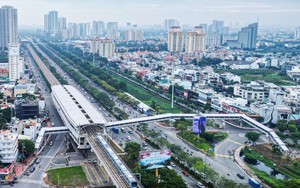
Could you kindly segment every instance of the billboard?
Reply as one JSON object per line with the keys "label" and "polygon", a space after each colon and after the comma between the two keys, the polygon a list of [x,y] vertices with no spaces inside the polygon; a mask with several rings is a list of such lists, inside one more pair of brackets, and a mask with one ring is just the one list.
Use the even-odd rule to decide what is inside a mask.
{"label": "billboard", "polygon": [[140,163],[140,164],[142,168],[146,168],[148,170],[150,169],[163,168],[165,163],[171,160],[171,152],[167,150],[157,150],[155,151],[142,151],[139,153]]}
{"label": "billboard", "polygon": [[196,133],[203,133],[205,132],[206,124],[206,117],[204,116],[194,116],[193,127],[193,132]]}
{"label": "billboard", "polygon": [[193,125],[193,132],[195,133],[199,133],[199,124],[200,116],[194,116]]}

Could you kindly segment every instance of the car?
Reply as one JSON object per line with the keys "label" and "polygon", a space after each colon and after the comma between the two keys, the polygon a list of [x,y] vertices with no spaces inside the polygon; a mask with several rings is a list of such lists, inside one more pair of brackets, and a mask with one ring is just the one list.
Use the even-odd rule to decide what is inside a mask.
{"label": "car", "polygon": [[127,133],[126,132],[125,128],[121,128],[121,130],[123,133]]}
{"label": "car", "polygon": [[244,179],[245,177],[243,175],[239,174],[236,175],[241,179]]}
{"label": "car", "polygon": [[29,172],[32,173],[35,171],[35,167],[34,166],[30,168]]}
{"label": "car", "polygon": [[201,182],[197,182],[197,186],[201,188],[205,188],[205,187]]}
{"label": "car", "polygon": [[41,162],[41,158],[37,158],[35,163],[38,164]]}
{"label": "car", "polygon": [[166,166],[168,169],[173,171],[174,169],[173,170],[172,166]]}
{"label": "car", "polygon": [[189,176],[188,172],[187,172],[183,170],[182,173],[184,175],[188,177]]}
{"label": "car", "polygon": [[172,162],[169,164],[173,167],[175,167],[176,166],[174,162]]}
{"label": "car", "polygon": [[126,136],[126,138],[129,142],[130,141],[133,139],[129,136]]}
{"label": "car", "polygon": [[53,145],[53,141],[50,141],[49,144],[51,147]]}
{"label": "car", "polygon": [[133,131],[131,130],[128,131],[129,134],[133,134]]}
{"label": "car", "polygon": [[142,142],[142,147],[147,147],[149,145],[145,142]]}

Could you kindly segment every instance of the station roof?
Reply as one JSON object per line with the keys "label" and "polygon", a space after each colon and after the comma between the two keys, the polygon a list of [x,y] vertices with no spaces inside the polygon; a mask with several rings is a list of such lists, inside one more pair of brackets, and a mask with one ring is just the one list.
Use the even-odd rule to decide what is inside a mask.
{"label": "station roof", "polygon": [[106,124],[106,120],[100,112],[94,108],[90,101],[86,99],[86,98],[79,90],[74,87],[70,85],[54,85],[56,86],[52,86],[52,94],[56,99],[64,113],[68,118],[69,120],[73,125],[74,126],[78,126],[92,124]]}

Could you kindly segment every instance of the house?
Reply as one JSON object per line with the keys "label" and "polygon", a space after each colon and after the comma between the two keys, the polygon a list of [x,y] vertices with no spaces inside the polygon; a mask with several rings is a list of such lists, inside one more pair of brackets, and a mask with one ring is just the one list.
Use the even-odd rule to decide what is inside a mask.
{"label": "house", "polygon": [[220,66],[231,69],[243,70],[244,69],[259,69],[259,64],[255,62],[245,61],[240,60],[238,61],[224,61],[218,65]]}

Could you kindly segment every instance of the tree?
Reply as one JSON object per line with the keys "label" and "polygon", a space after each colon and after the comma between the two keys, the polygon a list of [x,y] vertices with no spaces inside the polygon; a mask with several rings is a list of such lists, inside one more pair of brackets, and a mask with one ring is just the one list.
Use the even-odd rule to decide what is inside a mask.
{"label": "tree", "polygon": [[246,138],[248,138],[248,140],[252,141],[254,143],[259,139],[260,135],[259,133],[255,132],[247,132],[245,135]]}
{"label": "tree", "polygon": [[131,159],[135,162],[137,162],[139,157],[139,152],[141,151],[141,147],[139,143],[135,142],[128,142],[125,147],[125,151],[130,158]]}
{"label": "tree", "polygon": [[120,81],[122,82],[119,82],[118,87],[118,89],[122,91],[126,91],[127,85],[124,81]]}
{"label": "tree", "polygon": [[291,123],[289,124],[288,125],[288,130],[291,132],[297,132],[297,128],[296,124]]}
{"label": "tree", "polygon": [[165,138],[161,137],[158,137],[155,141],[157,145],[161,148],[163,148],[165,145],[166,147],[170,146],[170,145],[169,141]]}
{"label": "tree", "polygon": [[179,175],[174,171],[164,168],[159,170],[160,178],[160,182],[158,183],[158,187],[163,188],[172,188],[176,187],[177,188],[186,188],[186,185],[181,176]]}
{"label": "tree", "polygon": [[18,143],[18,148],[19,152],[23,154],[23,156],[27,157],[34,152],[35,148],[35,146],[34,142],[33,142],[30,140],[19,140]]}
{"label": "tree", "polygon": [[235,181],[231,180],[228,179],[223,176],[221,176],[218,182],[218,185],[223,188],[235,188],[237,187],[237,183]]}
{"label": "tree", "polygon": [[187,123],[188,122],[183,121],[179,121],[177,125],[177,128],[181,130],[181,134],[182,138],[184,134],[184,131],[186,131],[188,126]]}
{"label": "tree", "polygon": [[293,188],[300,187],[300,179],[291,179],[285,182],[285,188]]}
{"label": "tree", "polygon": [[283,120],[279,120],[277,123],[276,127],[282,132],[286,130],[287,129],[287,125],[286,121]]}

